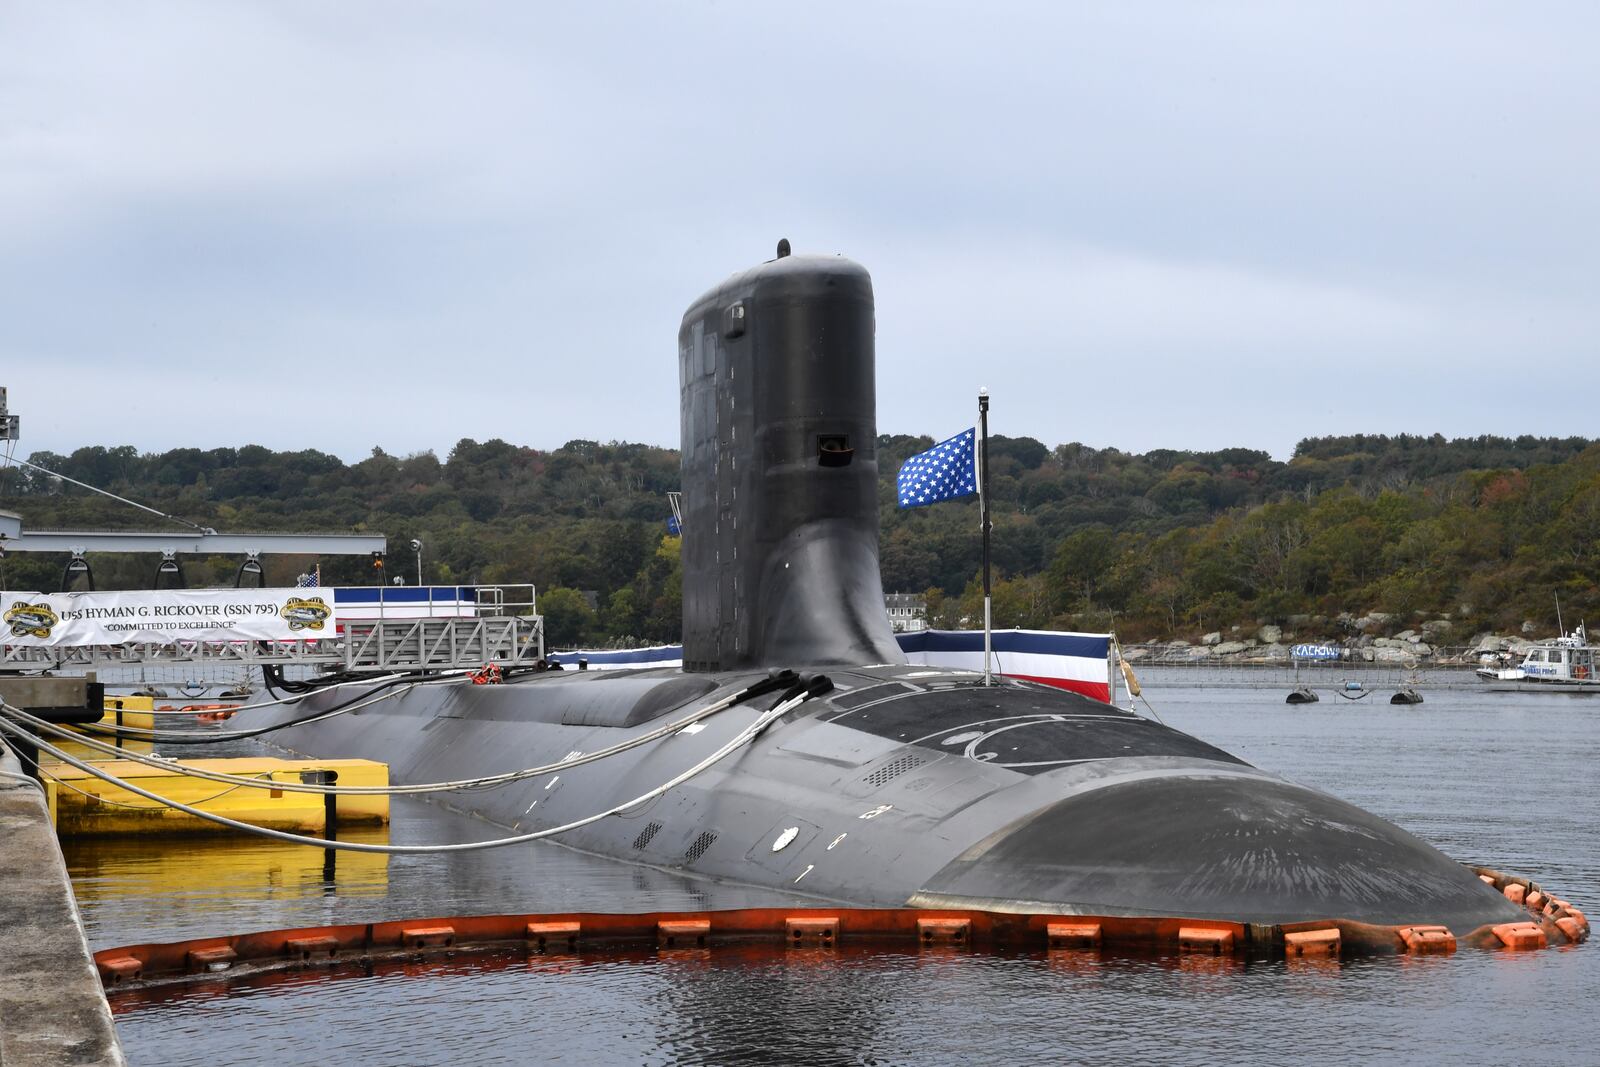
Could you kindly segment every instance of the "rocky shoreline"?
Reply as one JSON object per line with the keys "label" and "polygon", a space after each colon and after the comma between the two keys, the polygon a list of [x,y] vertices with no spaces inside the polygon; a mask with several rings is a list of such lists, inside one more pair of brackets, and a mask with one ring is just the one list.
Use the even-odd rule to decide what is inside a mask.
{"label": "rocky shoreline", "polygon": [[1447,616],[1427,619],[1410,628],[1395,630],[1400,621],[1396,615],[1375,611],[1359,616],[1347,612],[1336,616],[1291,616],[1282,624],[1262,621],[1253,631],[1240,626],[1201,635],[1197,640],[1177,640],[1124,646],[1123,653],[1127,661],[1172,664],[1218,662],[1291,663],[1294,647],[1308,645],[1337,650],[1337,655],[1320,657],[1348,662],[1418,666],[1478,666],[1492,661],[1517,661],[1537,642],[1557,635],[1539,633],[1540,627],[1532,621],[1523,622],[1520,635],[1457,633],[1458,626]]}

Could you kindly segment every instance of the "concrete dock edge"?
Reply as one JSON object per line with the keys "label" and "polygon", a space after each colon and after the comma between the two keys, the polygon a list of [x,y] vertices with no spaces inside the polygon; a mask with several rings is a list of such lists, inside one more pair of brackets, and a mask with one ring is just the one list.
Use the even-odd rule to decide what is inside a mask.
{"label": "concrete dock edge", "polygon": [[0,1067],[64,1067],[68,1065],[126,1065],[92,956],[42,791],[26,777],[10,748],[0,748],[0,838],[7,858],[0,866]]}

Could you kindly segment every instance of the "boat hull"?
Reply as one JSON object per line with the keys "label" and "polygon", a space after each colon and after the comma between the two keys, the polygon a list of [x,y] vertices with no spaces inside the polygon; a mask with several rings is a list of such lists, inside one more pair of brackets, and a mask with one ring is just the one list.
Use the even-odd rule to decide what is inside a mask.
{"label": "boat hull", "polygon": [[1530,679],[1519,680],[1484,680],[1484,690],[1491,692],[1540,693],[1563,693],[1579,695],[1600,693],[1600,682],[1592,681],[1560,680],[1538,681]]}

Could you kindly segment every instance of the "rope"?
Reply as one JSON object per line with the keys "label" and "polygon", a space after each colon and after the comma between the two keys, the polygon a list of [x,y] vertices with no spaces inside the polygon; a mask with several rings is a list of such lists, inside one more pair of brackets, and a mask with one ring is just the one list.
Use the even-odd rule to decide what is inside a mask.
{"label": "rope", "polygon": [[0,778],[10,779],[28,784],[36,787],[43,791],[44,787],[40,781],[29,775],[6,771],[0,771]]}
{"label": "rope", "polygon": [[1141,693],[1139,698],[1144,704],[1158,723],[1164,726],[1166,725],[1154,708],[1145,696]]}
{"label": "rope", "polygon": [[[1143,694],[1133,670],[1131,666],[1124,656],[1120,642],[1113,639],[1120,671],[1125,680],[1127,689],[1131,697],[1137,697],[1145,706],[1155,720],[1162,725],[1166,725],[1154,708]],[[1130,712],[1132,708],[1130,699]]]}
{"label": "rope", "polygon": [[257,826],[215,814],[161,796],[103,771],[28,733],[12,721],[0,717],[0,731],[20,737],[57,759],[128,791],[216,824],[289,843],[342,850],[386,854],[429,854],[485,850],[544,839],[577,829],[647,802],[686,782],[759,735],[768,725],[808,699],[832,689],[831,679],[818,675],[773,707],[704,759],[667,782],[631,800],[585,818],[539,831],[483,841],[433,845],[381,845],[308,837]]}
{"label": "rope", "polygon": [[216,534],[215,530],[142,504],[65,475],[54,472],[23,459],[18,458],[13,461],[21,466],[30,468],[147,512],[191,528],[203,534]]}
{"label": "rope", "polygon": [[120,749],[113,745],[89,738],[0,701],[0,710],[36,729],[134,763],[175,771],[186,776],[240,786],[329,795],[408,795],[481,788],[501,785],[594,762],[665,737],[727,708],[785,685],[796,677],[789,671],[751,685],[697,710],[682,718],[634,738],[585,754],[580,754],[554,763],[468,779],[442,782],[381,786],[341,786],[317,783],[279,782],[264,785],[256,778],[176,764],[163,757]]}

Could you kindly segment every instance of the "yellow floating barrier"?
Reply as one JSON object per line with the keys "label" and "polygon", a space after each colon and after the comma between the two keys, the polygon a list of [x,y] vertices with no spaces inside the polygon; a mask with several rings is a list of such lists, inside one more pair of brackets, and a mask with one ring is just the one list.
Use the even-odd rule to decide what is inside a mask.
{"label": "yellow floating barrier", "polygon": [[[262,757],[175,760],[172,767],[154,767],[126,760],[99,761],[95,767],[174,801],[250,824],[285,831],[326,835],[329,826],[385,824],[389,816],[389,797],[381,794],[342,796],[227,784],[184,774],[182,768],[189,767],[278,782],[317,782],[350,786],[387,786],[387,765],[359,759],[295,760]],[[229,832],[226,828],[152,801],[72,766],[44,763],[49,809],[60,836],[112,834],[183,834]]]}
{"label": "yellow floating barrier", "polygon": [[[122,726],[148,730],[154,728],[154,698],[146,696],[108,695],[104,699],[104,712],[97,725],[110,728]],[[59,738],[51,741],[69,754],[81,759],[93,762],[107,759],[104,753],[83,743]],[[96,740],[114,745],[119,749],[140,753],[151,753],[155,747],[152,741],[92,734]]]}
{"label": "yellow floating barrier", "polygon": [[154,707],[154,698],[148,696],[116,695],[108,694],[104,699],[104,713],[99,721],[100,725],[110,727],[130,727],[142,729],[153,729],[155,724]]}

